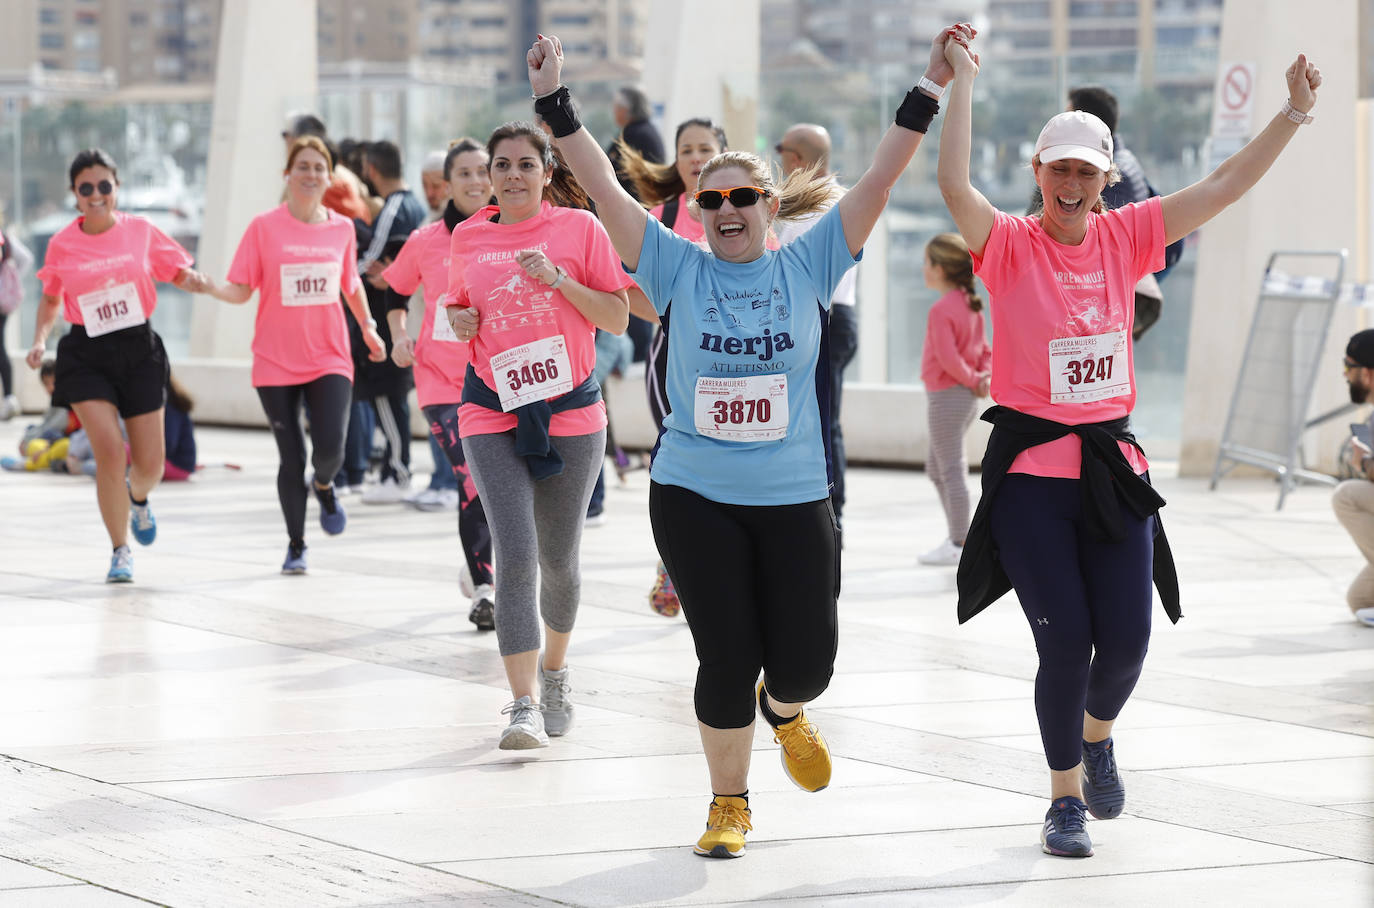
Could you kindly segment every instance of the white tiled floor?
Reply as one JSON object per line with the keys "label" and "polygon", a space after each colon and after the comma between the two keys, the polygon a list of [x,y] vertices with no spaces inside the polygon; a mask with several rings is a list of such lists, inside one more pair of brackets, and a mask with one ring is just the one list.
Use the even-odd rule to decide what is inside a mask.
{"label": "white tiled floor", "polygon": [[[311,574],[293,579],[277,574],[286,543],[274,497],[275,453],[265,432],[201,429],[202,459],[244,465],[157,490],[158,543],[135,552],[137,584],[104,586],[107,548],[88,479],[0,473],[0,775],[0,905],[252,905],[790,905],[1292,904],[1369,905],[1374,893],[1374,632],[1350,621],[1343,590],[1359,559],[1330,513],[1327,489],[1302,488],[1276,513],[1272,482],[1228,479],[1215,494],[1200,480],[1161,479],[1188,617],[1173,627],[1158,613],[1150,661],[1115,735],[1130,799],[1123,818],[1090,826],[1098,854],[1085,862],[1046,857],[1035,840],[1048,786],[1032,706],[1036,657],[1019,610],[1010,598],[961,628],[954,619],[952,569],[917,568],[913,558],[943,535],[943,517],[924,473],[851,469],[840,652],[833,686],[812,708],[837,757],[832,787],[811,796],[784,779],[771,736],[759,731],[751,780],[755,827],[743,861],[709,861],[691,855],[709,794],[692,711],[693,650],[684,622],[656,617],[645,605],[654,562],[643,472],[608,490],[608,524],[583,536],[584,597],[571,656],[578,726],[545,750],[512,755],[494,748],[507,693],[493,635],[473,631],[457,591],[455,517],[348,501],[351,527],[337,539],[309,532]],[[22,423],[0,424],[0,449],[11,449]]]}

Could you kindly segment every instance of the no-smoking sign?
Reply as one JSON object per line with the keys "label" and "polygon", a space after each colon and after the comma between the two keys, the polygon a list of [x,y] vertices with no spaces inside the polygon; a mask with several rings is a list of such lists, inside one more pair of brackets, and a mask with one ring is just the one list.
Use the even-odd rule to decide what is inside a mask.
{"label": "no-smoking sign", "polygon": [[1220,66],[1214,99],[1212,131],[1212,137],[1248,139],[1252,133],[1252,120],[1256,67],[1255,63],[1224,63]]}

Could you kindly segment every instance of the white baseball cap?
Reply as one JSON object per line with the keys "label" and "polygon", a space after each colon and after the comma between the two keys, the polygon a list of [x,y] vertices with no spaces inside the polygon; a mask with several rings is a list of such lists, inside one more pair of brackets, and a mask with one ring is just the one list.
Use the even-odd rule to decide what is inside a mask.
{"label": "white baseball cap", "polygon": [[1111,169],[1114,147],[1110,130],[1097,116],[1081,111],[1068,111],[1051,118],[1040,133],[1035,146],[1035,153],[1043,163],[1067,159],[1083,160],[1105,172]]}

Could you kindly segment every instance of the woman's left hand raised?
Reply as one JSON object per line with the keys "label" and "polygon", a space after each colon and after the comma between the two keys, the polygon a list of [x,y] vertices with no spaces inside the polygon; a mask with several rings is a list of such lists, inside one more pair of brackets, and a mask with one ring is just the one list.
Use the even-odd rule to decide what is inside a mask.
{"label": "woman's left hand raised", "polygon": [[550,94],[558,89],[561,83],[561,72],[563,65],[563,54],[561,42],[556,36],[547,36],[539,35],[527,54],[527,66],[532,93],[536,98]]}
{"label": "woman's left hand raised", "polygon": [[1304,113],[1309,112],[1316,102],[1316,90],[1322,83],[1321,71],[1301,52],[1295,61],[1285,72],[1290,102],[1294,108]]}

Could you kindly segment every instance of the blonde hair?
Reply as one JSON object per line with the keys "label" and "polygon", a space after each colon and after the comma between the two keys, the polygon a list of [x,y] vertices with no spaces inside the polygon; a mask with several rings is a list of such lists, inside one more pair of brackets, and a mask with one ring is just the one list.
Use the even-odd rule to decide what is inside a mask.
{"label": "blonde hair", "polygon": [[[715,156],[703,168],[698,179],[699,188],[709,175],[718,170],[732,167],[744,170],[756,186],[764,190],[767,195],[779,197],[779,208],[775,218],[779,220],[795,220],[831,207],[842,194],[842,189],[817,166],[796,169],[779,185],[770,164],[755,154],[741,151],[728,151]],[[689,205],[699,208],[694,198]]]}
{"label": "blonde hair", "polygon": [[964,292],[971,311],[977,312],[981,310],[983,304],[974,284],[973,262],[967,244],[961,235],[956,233],[942,233],[931,239],[925,247],[925,253],[933,266],[939,269],[946,279]]}
{"label": "blonde hair", "polygon": [[[1113,160],[1106,174],[1106,181],[1103,187],[1115,185],[1121,181],[1122,175],[1117,165]],[[1093,213],[1102,214],[1106,209],[1100,194],[1091,209]],[[1037,184],[1037,192],[1038,206],[1031,212],[1031,216],[1037,216],[1043,213],[1044,205],[1043,199],[1039,193]],[[1042,164],[1038,154],[1033,156],[1029,165],[1033,173],[1036,166]]]}

